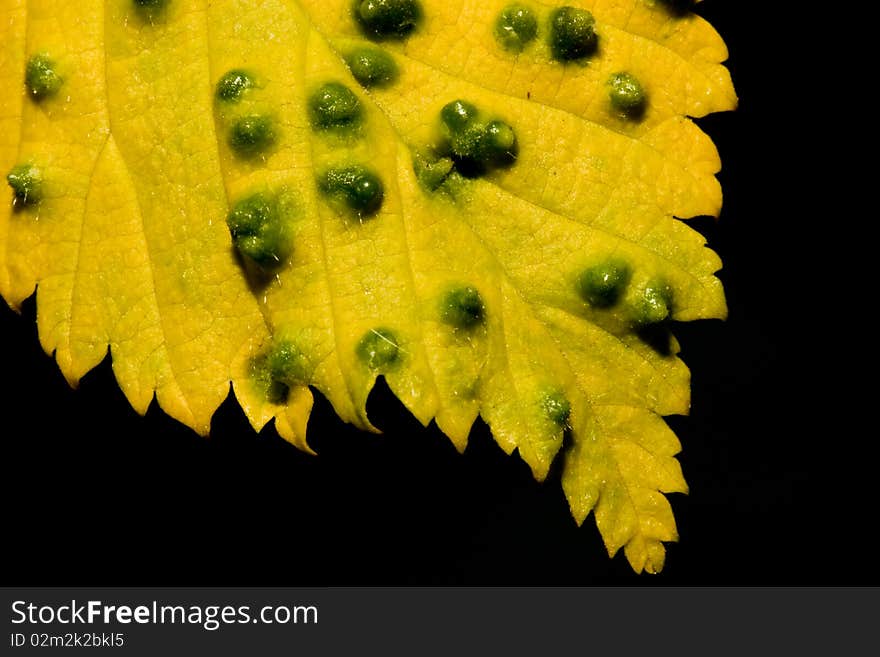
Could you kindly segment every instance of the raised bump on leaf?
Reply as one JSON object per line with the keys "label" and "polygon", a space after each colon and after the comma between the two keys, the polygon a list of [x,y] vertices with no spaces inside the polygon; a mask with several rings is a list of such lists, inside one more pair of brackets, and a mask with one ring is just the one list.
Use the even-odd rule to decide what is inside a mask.
{"label": "raised bump on leaf", "polygon": [[577,281],[577,288],[580,295],[587,303],[598,308],[609,308],[615,305],[621,298],[632,274],[630,266],[623,260],[619,258],[610,258],[583,271]]}
{"label": "raised bump on leaf", "polygon": [[275,381],[283,383],[289,386],[304,385],[309,383],[314,367],[308,355],[301,350],[293,336],[287,335],[282,331],[279,337],[275,339],[265,354],[265,365],[271,378]]}
{"label": "raised bump on leaf", "polygon": [[558,390],[553,390],[545,394],[541,401],[541,405],[544,412],[549,420],[561,428],[568,428],[571,409],[571,404],[564,394],[564,393]]}
{"label": "raised bump on leaf", "polygon": [[612,75],[608,82],[610,100],[612,107],[622,114],[630,118],[638,118],[644,113],[647,102],[647,96],[643,87],[637,78],[628,72],[620,72]]}
{"label": "raised bump on leaf", "polygon": [[471,286],[464,286],[452,289],[445,296],[441,305],[441,317],[444,322],[456,328],[467,330],[471,330],[485,322],[486,309],[482,297],[477,289]]}
{"label": "raised bump on leaf", "polygon": [[346,61],[355,79],[363,86],[367,88],[388,86],[396,82],[399,75],[399,69],[392,55],[382,49],[371,46],[362,46],[347,54]]}
{"label": "raised bump on leaf", "polygon": [[25,84],[30,97],[37,101],[43,100],[58,93],[63,84],[63,78],[58,74],[57,64],[52,57],[44,53],[39,53],[32,56],[28,61],[25,73]]}
{"label": "raised bump on leaf", "polygon": [[521,52],[525,46],[536,38],[538,31],[538,22],[534,12],[531,8],[521,4],[515,3],[504,8],[497,18],[494,29],[494,35],[498,42],[504,49],[514,52]]}
{"label": "raised bump on leaf", "polygon": [[270,349],[253,357],[250,362],[249,371],[250,382],[261,401],[273,404],[282,404],[286,402],[290,393],[290,386],[285,382],[274,377],[274,369],[270,363],[271,347]]}
{"label": "raised bump on leaf", "polygon": [[598,46],[598,36],[595,30],[595,19],[588,10],[567,6],[555,9],[550,15],[549,26],[549,40],[552,56],[556,59],[563,62],[584,59],[594,54]]}
{"label": "raised bump on leaf", "polygon": [[674,297],[672,288],[665,280],[652,280],[645,287],[637,299],[635,310],[635,321],[637,325],[644,326],[657,325],[671,318]]}
{"label": "raised bump on leaf", "polygon": [[422,10],[421,3],[417,0],[354,0],[352,12],[355,19],[366,35],[375,39],[401,39],[406,37],[416,28],[422,17]]}
{"label": "raised bump on leaf", "polygon": [[321,192],[340,201],[360,218],[369,218],[376,214],[382,206],[384,198],[384,186],[379,176],[366,167],[359,165],[333,168],[327,171],[319,180],[318,185]]}
{"label": "raised bump on leaf", "polygon": [[245,158],[251,158],[268,150],[276,141],[277,135],[273,119],[267,115],[255,114],[242,117],[233,122],[229,130],[229,145],[238,156]]}
{"label": "raised bump on leaf", "polygon": [[413,167],[418,181],[423,188],[430,192],[434,192],[446,185],[454,179],[454,161],[449,157],[439,156],[433,153],[418,151],[413,156]]}
{"label": "raised bump on leaf", "polygon": [[309,108],[312,124],[317,129],[346,128],[355,126],[361,119],[363,113],[361,104],[356,95],[346,86],[340,82],[332,81],[324,84],[313,93],[309,100]]}
{"label": "raised bump on leaf", "polygon": [[510,125],[500,120],[493,120],[486,127],[486,139],[483,154],[485,160],[499,166],[503,166],[511,163],[516,159],[518,148],[516,133]]}
{"label": "raised bump on leaf", "polygon": [[[481,167],[483,163],[488,135],[484,125],[473,122],[453,133],[450,143],[452,153],[458,160],[467,160]],[[478,172],[482,174],[482,169]]]}
{"label": "raised bump on leaf", "polygon": [[479,109],[472,103],[459,99],[445,104],[440,112],[442,132],[452,156],[458,160],[459,170],[470,177],[481,176],[488,168],[509,166],[515,162],[518,152],[518,144],[515,130],[505,121],[496,119],[486,123],[481,119]]}
{"label": "raised bump on leaf", "polygon": [[377,372],[382,372],[392,367],[398,363],[400,358],[400,347],[397,335],[390,329],[382,327],[368,330],[357,345],[356,350],[357,355],[361,362],[371,370]]}
{"label": "raised bump on leaf", "polygon": [[43,192],[43,180],[41,171],[36,165],[25,163],[17,165],[11,170],[7,176],[7,181],[13,192],[15,203],[19,203],[25,206],[35,205],[42,200]]}
{"label": "raised bump on leaf", "polygon": [[253,76],[247,71],[240,69],[232,69],[221,77],[216,86],[216,95],[219,101],[230,103],[236,103],[240,101],[245,91],[253,87],[255,83]]}
{"label": "raised bump on leaf", "polygon": [[259,192],[243,198],[234,205],[227,218],[227,223],[235,245],[240,252],[265,270],[273,270],[283,264],[290,254],[291,248],[287,227],[289,207],[275,195]]}
{"label": "raised bump on leaf", "polygon": [[452,134],[458,133],[464,129],[476,119],[478,112],[477,106],[467,101],[458,99],[448,103],[441,109],[440,116],[443,124],[449,131]]}
{"label": "raised bump on leaf", "polygon": [[155,19],[165,11],[171,0],[132,0],[136,10],[146,20],[151,21]]}

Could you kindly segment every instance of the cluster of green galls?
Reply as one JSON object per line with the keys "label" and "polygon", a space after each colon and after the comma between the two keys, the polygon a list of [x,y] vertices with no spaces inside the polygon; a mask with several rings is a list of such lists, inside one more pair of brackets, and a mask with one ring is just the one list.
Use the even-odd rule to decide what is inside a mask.
{"label": "cluster of green galls", "polygon": [[[415,162],[419,179],[427,189],[435,190],[453,174],[480,175],[493,168],[513,164],[517,155],[517,140],[512,127],[500,120],[481,121],[474,106],[461,99],[448,104],[440,113],[444,143],[428,158]],[[425,16],[419,0],[354,0],[351,11],[353,20],[367,38],[377,41],[406,39],[419,25]],[[546,19],[547,40],[553,58],[561,62],[586,60],[598,51],[599,37],[590,11],[565,5],[551,10]],[[344,171],[326,172],[318,182],[321,191],[341,200],[361,218],[372,216],[380,209],[384,191],[379,176],[364,166],[351,166]],[[309,110],[316,130],[343,130],[356,128],[361,117],[360,103],[354,93],[339,82],[331,82],[319,89],[310,99]],[[235,118],[228,127],[227,142],[236,155],[246,160],[263,154],[274,146],[279,136],[273,117],[263,113],[246,113]],[[494,25],[495,38],[504,49],[520,53],[538,37],[540,28],[537,12],[525,4],[513,3],[501,11]],[[355,79],[365,87],[383,87],[395,82],[399,71],[391,55],[377,47],[365,46],[348,53],[346,60]],[[24,82],[29,96],[37,104],[56,95],[65,83],[57,64],[48,53],[38,53],[28,60]],[[611,105],[624,116],[638,119],[643,113],[648,99],[641,83],[626,71],[613,74],[607,83]],[[40,203],[44,186],[40,170],[31,163],[17,165],[6,178],[13,190],[16,203],[26,206]],[[222,103],[236,104],[244,93],[255,86],[254,78],[245,70],[232,70],[217,83],[217,99]],[[166,10],[171,0],[131,0],[136,11],[146,21],[153,22]],[[690,10],[693,0],[658,0],[674,14]]]}
{"label": "cluster of green galls", "polygon": [[[441,139],[428,158],[416,158],[415,166],[419,181],[429,190],[437,190],[452,176],[478,177],[496,168],[511,166],[517,160],[518,144],[514,129],[501,119],[487,115],[466,99],[447,102],[438,115]],[[560,62],[584,62],[598,53],[600,41],[591,12],[566,5],[549,11],[542,24],[534,8],[517,2],[503,9],[494,23],[493,36],[505,51],[524,53],[544,29],[551,57]],[[289,226],[295,207],[285,190],[260,191],[235,201],[226,221],[237,251],[263,271],[270,272],[282,265],[291,254]],[[236,68],[225,73],[216,84],[216,96],[227,131],[227,143],[234,154],[246,162],[268,153],[280,138],[274,117],[264,112],[234,111],[247,94],[260,90],[254,73]],[[315,182],[320,193],[361,221],[379,213],[385,196],[382,180],[370,167],[360,164],[345,164],[319,173]],[[313,91],[307,100],[310,123],[316,133],[356,138],[364,123],[364,111],[358,96],[341,81],[329,81]],[[351,11],[354,22],[366,38],[376,42],[406,39],[424,20],[419,0],[354,0]],[[290,337],[279,338],[254,361],[254,377],[268,384],[268,395],[282,398],[289,386],[309,384],[313,365]],[[584,270],[576,279],[575,290],[587,306],[600,312],[622,304],[633,275],[627,262],[614,257]],[[469,285],[451,286],[438,300],[437,319],[462,336],[474,336],[487,325],[487,309],[480,291]],[[380,88],[395,83],[400,73],[392,56],[380,48],[369,45],[357,47],[345,56],[353,77],[365,88]],[[358,358],[371,372],[385,372],[399,364],[403,357],[400,338],[392,328],[382,326],[368,330],[355,347]],[[658,326],[671,318],[673,299],[671,287],[661,279],[648,282],[628,305],[634,327]],[[59,66],[48,53],[38,53],[27,61],[24,84],[28,95],[36,104],[56,96],[65,83]],[[648,99],[640,81],[625,71],[610,77],[607,86],[611,105],[623,116],[634,120],[642,116]],[[16,165],[7,176],[16,203],[23,207],[37,205],[44,196],[43,172],[33,162]],[[571,404],[559,390],[545,392],[540,402],[544,415],[559,428],[567,428]],[[135,10],[149,23],[159,18],[171,0],[132,0]],[[658,0],[674,14],[689,12],[693,0]]]}
{"label": "cluster of green galls", "polygon": [[[577,278],[575,287],[582,300],[590,307],[596,310],[606,310],[614,308],[622,303],[632,278],[632,269],[626,261],[617,257],[613,257],[584,269]],[[634,300],[625,314],[636,329],[661,325],[671,318],[673,307],[673,294],[671,286],[662,279],[656,279],[648,282]]]}
{"label": "cluster of green galls", "polygon": [[465,100],[458,99],[444,105],[439,114],[438,120],[440,139],[434,146],[414,154],[414,167],[418,181],[427,191],[454,190],[453,184],[463,178],[474,178],[486,175],[495,169],[509,167],[515,163],[518,153],[518,143],[515,131],[509,124],[500,119],[486,116],[473,104]]}
{"label": "cluster of green galls", "polygon": [[[569,6],[552,9],[546,17],[547,44],[552,58],[560,62],[586,62],[598,52],[600,40],[593,15],[587,10]],[[502,10],[495,22],[494,35],[501,48],[519,54],[537,40],[541,28],[537,12],[525,4],[514,3]],[[610,103],[617,112],[630,119],[641,118],[647,104],[647,96],[644,88],[635,76],[627,72],[617,72],[610,77],[607,84]]]}
{"label": "cluster of green galls", "polygon": [[[307,385],[310,381],[314,367],[305,351],[297,344],[297,340],[286,334],[274,340],[267,350],[254,359],[252,368],[255,379],[263,385],[269,398],[275,401],[283,400],[290,386]],[[480,292],[470,285],[449,286],[439,300],[437,308],[438,320],[464,338],[474,337],[486,326],[486,308]],[[360,362],[371,372],[380,373],[392,371],[403,361],[405,350],[402,345],[402,341],[395,330],[386,326],[379,326],[366,331],[355,347],[355,352]]]}
{"label": "cluster of green galls", "polygon": [[[586,62],[598,52],[600,40],[593,15],[587,10],[570,6],[553,8],[547,15],[543,26],[551,57],[558,62]],[[416,0],[355,0],[352,11],[355,21],[365,36],[375,40],[404,40],[417,28],[423,17],[421,3]],[[508,52],[521,53],[538,39],[542,24],[535,9],[523,3],[513,3],[504,8],[496,18],[493,33],[499,45]],[[628,72],[622,71],[613,74],[608,80],[607,87],[610,103],[619,114],[631,119],[641,118],[647,104],[647,93],[637,78]],[[682,13],[690,9],[693,0],[658,0],[673,13]],[[349,62],[353,72],[360,82],[364,82],[356,67]]]}
{"label": "cluster of green galls", "polygon": [[[48,53],[37,53],[30,58],[26,64],[24,85],[28,96],[34,103],[41,103],[58,94],[65,81],[59,72],[57,64]],[[26,162],[14,166],[7,176],[7,181],[13,191],[14,202],[19,209],[36,205],[42,200],[44,190],[42,170],[32,162]]]}
{"label": "cluster of green galls", "polygon": [[[279,210],[277,197],[263,191],[238,201],[226,219],[235,245],[241,253],[265,271],[271,271],[282,265],[290,254],[289,235],[280,225],[289,222],[291,211]],[[273,117],[267,113],[236,112],[235,108],[248,94],[260,90],[255,74],[243,69],[233,69],[224,74],[217,83],[215,95],[228,130],[227,141],[232,152],[241,159],[247,161],[264,155],[273,148],[279,138]],[[367,166],[356,164],[346,164],[323,171],[316,178],[317,189],[335,204],[360,220],[366,220],[378,213],[384,200],[384,186],[378,175]],[[356,138],[364,120],[363,106],[355,93],[342,82],[330,81],[313,90],[307,101],[311,128],[318,134],[338,134]]]}

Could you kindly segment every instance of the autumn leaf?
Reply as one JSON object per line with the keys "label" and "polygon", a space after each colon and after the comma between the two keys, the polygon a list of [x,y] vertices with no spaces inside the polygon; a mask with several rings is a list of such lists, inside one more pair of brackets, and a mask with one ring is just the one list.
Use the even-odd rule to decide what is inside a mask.
{"label": "autumn leaf", "polygon": [[0,214],[0,294],[15,309],[36,289],[39,338],[72,386],[111,352],[114,374],[133,407],[143,414],[155,396],[165,412],[204,435],[231,386],[256,430],[273,421],[278,433],[304,451],[313,387],[327,397],[341,418],[370,431],[366,400],[379,375],[422,424],[433,422],[463,451],[474,419],[482,415],[505,452],[518,452],[542,481],[555,459],[563,459],[562,484],[578,524],[592,511],[610,556],[622,548],[635,571],[658,572],[677,529],[665,494],[688,490],[676,457],[680,444],[662,418],[689,410],[689,374],[670,330],[671,322],[726,316],[718,258],[681,218],[719,214],[718,155],[710,139],[689,119],[736,106],[724,44],[712,28],[681,1],[613,0],[554,5],[531,2],[352,0],[2,0],[0,15],[0,158],[11,192]]}

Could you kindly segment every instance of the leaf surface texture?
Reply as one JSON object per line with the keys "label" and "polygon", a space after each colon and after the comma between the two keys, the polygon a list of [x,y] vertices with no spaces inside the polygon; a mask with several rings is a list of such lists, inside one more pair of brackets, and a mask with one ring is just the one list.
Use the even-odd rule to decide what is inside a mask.
{"label": "leaf surface texture", "polygon": [[[127,0],[1,0],[0,10],[0,158],[13,190],[0,209],[0,294],[14,308],[37,289],[39,339],[73,386],[110,351],[117,381],[136,410],[145,413],[154,396],[165,412],[203,434],[231,386],[256,430],[273,420],[280,435],[304,450],[313,387],[326,396],[342,419],[372,431],[365,404],[378,375],[424,425],[434,420],[460,451],[480,414],[505,452],[518,452],[539,480],[562,458],[562,485],[579,524],[592,511],[610,555],[623,548],[635,571],[660,571],[665,543],[678,539],[666,493],[688,490],[676,459],[680,444],[661,417],[689,410],[689,376],[668,323],[726,316],[718,258],[681,218],[719,214],[721,203],[717,149],[690,119],[736,106],[723,43],[708,22],[656,0],[579,1],[568,8],[589,13],[597,44],[586,57],[559,58],[552,23],[558,4],[423,0],[412,23],[382,34],[350,0],[170,0],[150,3]],[[535,16],[536,35],[513,49],[498,37],[500,16],[512,3]],[[459,130],[442,117],[455,100],[477,112]],[[612,79],[638,90],[616,98]],[[367,81],[356,60],[378,72]],[[49,62],[36,79],[35,56]],[[254,228],[257,205],[268,219]]]}

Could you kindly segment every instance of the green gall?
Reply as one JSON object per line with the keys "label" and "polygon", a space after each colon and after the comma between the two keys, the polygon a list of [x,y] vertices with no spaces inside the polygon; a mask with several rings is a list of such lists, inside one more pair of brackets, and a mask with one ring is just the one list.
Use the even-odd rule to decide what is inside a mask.
{"label": "green gall", "polygon": [[494,120],[487,124],[480,120],[478,108],[469,102],[462,100],[455,100],[445,105],[440,112],[441,130],[445,140],[442,149],[452,156],[459,173],[467,177],[477,177],[483,175],[488,168],[511,165],[517,158],[518,148],[516,135],[512,127],[504,121]]}
{"label": "green gall", "polygon": [[253,157],[265,151],[275,143],[276,137],[273,119],[264,115],[249,115],[236,120],[229,131],[229,145],[238,156],[246,158]]}
{"label": "green gall", "polygon": [[474,121],[478,113],[478,109],[472,104],[466,101],[460,100],[456,100],[447,104],[441,109],[440,116],[442,122],[449,132],[453,134],[461,131]]}
{"label": "green gall", "polygon": [[541,401],[542,409],[547,418],[559,427],[564,429],[569,428],[569,422],[571,407],[570,403],[563,393],[559,391],[554,391],[546,393]]}
{"label": "green gall", "polygon": [[478,123],[474,122],[453,133],[451,137],[450,146],[453,155],[460,160],[472,160],[473,162],[482,164],[486,150],[485,145],[488,137],[485,126]]}
{"label": "green gall", "polygon": [[319,178],[318,185],[321,192],[341,200],[347,208],[355,212],[359,218],[367,218],[377,213],[381,207],[384,199],[384,187],[380,178],[371,170],[359,165],[355,166],[332,168]]}
{"label": "green gall", "polygon": [[369,37],[377,40],[390,39],[402,39],[406,37],[417,27],[422,15],[421,3],[416,0],[355,0],[353,4],[353,15],[355,20],[365,34]]}
{"label": "green gall", "polygon": [[361,47],[350,53],[346,60],[352,74],[359,83],[366,88],[379,87],[384,87],[394,83],[398,79],[399,71],[397,64],[391,55],[383,50],[373,47]]}
{"label": "green gall", "polygon": [[538,29],[538,22],[533,10],[521,4],[511,4],[502,11],[495,22],[494,36],[503,49],[513,52],[521,52],[525,46],[536,38]]}
{"label": "green gall", "polygon": [[312,125],[318,129],[343,128],[355,125],[362,118],[362,108],[359,99],[348,87],[338,82],[330,82],[323,85],[312,94],[309,100],[309,109]]}
{"label": "green gall", "polygon": [[25,206],[38,204],[42,199],[43,193],[43,183],[41,171],[35,166],[31,164],[19,164],[12,169],[7,176],[7,182],[12,189],[14,194],[14,203],[19,203]]}
{"label": "green gall", "polygon": [[626,72],[619,72],[610,77],[608,83],[608,89],[611,105],[620,113],[630,118],[638,118],[643,114],[647,103],[646,91],[636,77]]}
{"label": "green gall", "polygon": [[288,207],[276,196],[263,193],[257,193],[237,201],[227,217],[227,222],[234,244],[238,251],[251,260],[264,270],[269,271],[275,269],[284,263],[291,253],[287,230]]}
{"label": "green gall", "polygon": [[240,200],[236,203],[227,218],[227,224],[234,238],[242,235],[251,235],[261,231],[264,226],[274,218],[274,204],[268,194],[258,193]]}
{"label": "green gall", "polygon": [[481,295],[474,287],[467,286],[453,289],[448,292],[442,300],[441,309],[441,318],[444,323],[459,329],[470,330],[485,322],[485,307]]}
{"label": "green gall", "polygon": [[248,89],[253,87],[255,83],[253,78],[248,72],[238,69],[234,69],[229,71],[221,77],[216,86],[216,96],[218,100],[228,103],[236,103],[240,101],[243,93]]}
{"label": "green gall", "polygon": [[282,338],[274,342],[265,356],[265,364],[272,380],[285,383],[289,386],[304,385],[309,382],[313,368],[311,362],[298,346],[291,340]]}
{"label": "green gall", "polygon": [[643,326],[656,325],[671,319],[673,299],[673,292],[671,287],[663,281],[653,281],[646,286],[636,305],[636,324]]}
{"label": "green gall", "polygon": [[489,123],[486,127],[486,136],[483,146],[483,159],[498,165],[509,163],[516,159],[518,149],[516,135],[511,126],[501,120],[496,120]]}
{"label": "green gall", "polygon": [[289,396],[290,387],[285,382],[273,379],[271,369],[268,364],[269,351],[253,357],[250,362],[250,376],[253,383],[264,399],[270,403],[277,404],[281,404],[286,402]]}
{"label": "green gall", "polygon": [[400,349],[399,342],[394,332],[387,328],[376,328],[368,331],[359,342],[356,348],[356,353],[359,359],[371,370],[377,372],[382,371],[396,364],[400,357]]}
{"label": "green gall", "polygon": [[595,31],[595,19],[589,11],[568,6],[555,9],[550,15],[549,32],[549,40],[552,56],[559,61],[581,60],[595,53],[598,45],[598,37]]}
{"label": "green gall", "polygon": [[149,20],[153,19],[166,9],[167,5],[169,4],[169,0],[133,0],[134,7],[145,19]]}
{"label": "green gall", "polygon": [[269,347],[251,360],[251,375],[258,388],[270,403],[283,403],[288,398],[290,387],[308,385],[315,369],[310,359],[296,343],[296,333],[282,330],[275,338]]}
{"label": "green gall", "polygon": [[427,190],[433,192],[440,188],[450,177],[454,169],[454,163],[452,159],[448,157],[427,156],[420,154],[416,154],[413,159],[414,172],[421,186]]}
{"label": "green gall", "polygon": [[58,73],[56,63],[47,54],[36,54],[28,60],[25,72],[25,83],[29,96],[37,102],[56,94],[63,85],[63,80]]}
{"label": "green gall", "polygon": [[609,308],[618,303],[631,277],[631,269],[627,263],[619,259],[614,258],[586,269],[578,278],[576,285],[578,293],[584,301],[596,308]]}

